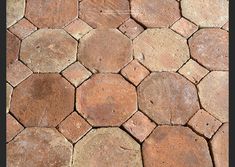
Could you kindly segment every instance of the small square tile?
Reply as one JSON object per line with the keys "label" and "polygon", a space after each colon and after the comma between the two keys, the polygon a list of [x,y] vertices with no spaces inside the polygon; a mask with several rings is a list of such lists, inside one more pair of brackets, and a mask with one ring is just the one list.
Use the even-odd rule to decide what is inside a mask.
{"label": "small square tile", "polygon": [[9,112],[11,99],[13,89],[11,85],[7,83],[6,86],[7,90],[6,88],[6,113],[8,113]]}
{"label": "small square tile", "polygon": [[139,35],[140,33],[144,31],[144,28],[133,20],[134,19],[128,19],[126,22],[119,27],[119,30],[131,39],[133,39]]}
{"label": "small square tile", "polygon": [[136,60],[134,60],[129,64],[125,67],[125,68],[121,70],[121,74],[135,85],[137,86],[150,72],[142,65]]}
{"label": "small square tile", "polygon": [[179,68],[179,73],[186,77],[187,78],[191,81],[195,83],[198,83],[209,71],[200,65],[195,61],[191,59],[180,69]]}
{"label": "small square tile", "polygon": [[228,22],[221,28],[227,31],[229,31],[229,22]]}
{"label": "small square tile", "polygon": [[194,24],[184,18],[179,19],[175,24],[174,22],[174,25],[170,28],[173,30],[177,32],[186,38],[190,37],[193,33],[197,31],[198,27]]}
{"label": "small square tile", "polygon": [[92,73],[86,69],[83,65],[78,62],[76,62],[70,66],[62,72],[62,75],[66,78],[76,87],[78,86],[84,81],[92,75]]}
{"label": "small square tile", "polygon": [[76,142],[83,136],[91,129],[91,126],[80,116],[75,112],[74,112],[70,115],[62,122],[60,124],[58,127],[59,130],[66,138],[74,143]]}
{"label": "small square tile", "polygon": [[190,126],[199,133],[203,135],[208,138],[211,138],[213,135],[218,129],[221,125],[222,123],[215,118],[204,110],[201,109],[192,117],[188,123],[189,127]]}
{"label": "small square tile", "polygon": [[64,28],[65,30],[75,38],[78,40],[92,29],[88,24],[83,21],[79,19],[77,19],[71,23]]}
{"label": "small square tile", "polygon": [[12,115],[8,114],[7,113],[6,124],[6,141],[8,142],[14,138],[17,134],[21,132],[24,128]]}
{"label": "small square tile", "polygon": [[7,80],[11,85],[15,87],[16,86],[21,82],[31,75],[32,73],[32,71],[22,63],[20,61],[16,61],[16,62],[8,66],[7,71]]}
{"label": "small square tile", "polygon": [[11,27],[10,28],[9,30],[21,39],[22,39],[33,33],[33,32],[37,30],[37,27],[36,27],[26,19],[24,18],[22,19],[17,23]]}
{"label": "small square tile", "polygon": [[135,113],[128,121],[123,124],[123,127],[136,138],[141,142],[145,140],[145,139],[153,130],[156,126],[156,124],[152,122],[151,121],[149,118],[139,111]]}

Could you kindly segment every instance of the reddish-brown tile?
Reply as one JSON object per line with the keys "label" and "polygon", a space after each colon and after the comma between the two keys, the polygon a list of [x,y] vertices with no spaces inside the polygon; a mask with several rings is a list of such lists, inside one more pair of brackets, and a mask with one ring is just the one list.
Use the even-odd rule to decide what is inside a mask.
{"label": "reddish-brown tile", "polygon": [[74,143],[75,143],[91,129],[91,126],[80,116],[75,112],[74,112],[70,115],[61,123],[60,124],[58,128],[59,128],[59,130],[66,138]]}
{"label": "reddish-brown tile", "polygon": [[82,65],[78,62],[77,62],[75,63],[70,66],[64,71],[63,70],[62,75],[66,78],[76,87],[78,86],[93,74],[89,71]]}
{"label": "reddish-brown tile", "polygon": [[188,125],[192,127],[195,130],[201,134],[208,138],[211,138],[213,135],[221,125],[222,123],[208,113],[204,110],[199,110],[190,120],[188,123]]}
{"label": "reddish-brown tile", "polygon": [[210,70],[228,70],[228,32],[224,30],[212,28],[208,28],[204,29],[201,29],[192,36],[189,40],[189,45],[191,53],[191,56],[195,59],[200,63]]}
{"label": "reddish-brown tile", "polygon": [[118,128],[103,128],[99,129],[92,130],[82,139],[76,144],[74,149],[74,153],[73,166],[84,166],[89,167],[93,166],[106,167],[112,167],[110,166],[117,167],[142,167],[141,152],[140,145],[127,134],[123,131]]}
{"label": "reddish-brown tile", "polygon": [[7,66],[8,66],[13,63],[18,59],[18,56],[20,48],[20,41],[15,35],[8,31],[7,32],[6,37],[7,35],[7,41],[6,46],[7,44],[6,56]]}
{"label": "reddish-brown tile", "polygon": [[7,67],[7,78],[6,78],[9,83],[13,86],[15,87],[16,86],[32,74],[32,72],[29,68],[19,61],[17,61]]}
{"label": "reddish-brown tile", "polygon": [[10,110],[21,123],[27,127],[33,127],[37,126],[44,127],[54,127],[58,125],[63,119],[73,111],[74,107],[74,87],[58,74],[33,74],[23,82],[14,89],[12,97],[11,106]]}
{"label": "reddish-brown tile", "polygon": [[42,0],[27,0],[25,17],[28,19],[38,27],[41,28],[60,28],[62,27],[73,20],[73,19],[77,17],[78,13],[78,1],[76,0],[46,0],[48,1]]}
{"label": "reddish-brown tile", "polygon": [[7,114],[6,119],[6,140],[7,142],[11,141],[14,137],[24,129],[24,127],[19,123],[18,122],[14,117],[9,114]]}
{"label": "reddish-brown tile", "polygon": [[129,19],[119,27],[119,30],[131,39],[133,39],[140,34],[140,33],[144,31],[144,28],[133,20],[134,19]]}
{"label": "reddish-brown tile", "polygon": [[182,18],[175,23],[174,24],[171,28],[173,30],[180,34],[186,38],[190,37],[195,31],[197,31],[198,28],[199,27],[189,21],[182,17]]}
{"label": "reddish-brown tile", "polygon": [[123,124],[124,128],[136,138],[141,142],[145,140],[145,139],[152,131],[156,126],[156,124],[152,122],[151,121],[151,120],[142,113],[138,111],[138,112],[135,113],[128,121]]}
{"label": "reddish-brown tile", "polygon": [[183,66],[183,67],[179,69],[179,73],[181,74],[191,81],[195,83],[198,83],[209,71],[200,65],[195,61],[191,59]]}
{"label": "reddish-brown tile", "polygon": [[10,167],[40,167],[68,167],[72,165],[72,156],[73,148],[72,144],[67,141],[56,129],[44,128],[38,128],[27,128],[22,132],[13,140],[7,144],[7,165]]}
{"label": "reddish-brown tile", "polygon": [[185,125],[191,117],[195,112],[199,110],[199,106],[196,87],[190,82],[182,76],[176,73],[164,72],[158,72],[150,74],[137,88],[139,106],[140,110],[145,113],[158,124],[180,124]]}
{"label": "reddish-brown tile", "polygon": [[12,27],[11,26],[9,30],[21,39],[22,39],[33,33],[33,32],[37,30],[37,27],[36,27],[26,19],[24,18],[22,19],[14,25]]}
{"label": "reddish-brown tile", "polygon": [[175,126],[158,126],[153,132],[143,143],[143,152],[144,166],[149,167],[180,167],[184,166],[199,167],[213,167],[212,161],[209,150],[208,145],[205,139],[197,135],[193,131],[186,127]]}
{"label": "reddish-brown tile", "polygon": [[76,98],[76,107],[78,112],[82,114],[85,119],[94,126],[119,126],[129,118],[137,109],[137,97],[135,87],[130,84],[126,81],[118,74],[96,74],[85,82],[77,89]]}
{"label": "reddish-brown tile", "polygon": [[205,109],[207,111],[222,122],[228,122],[229,120],[229,102],[228,97],[229,99],[228,93],[229,95],[228,82],[228,72],[222,71],[214,71],[210,73],[198,84],[199,93],[199,97],[202,105]]}
{"label": "reddish-brown tile", "polygon": [[131,0],[131,13],[134,18],[143,24],[148,27],[168,27],[180,18],[180,11],[179,4],[177,1],[173,0],[163,0],[165,1],[159,0]]}
{"label": "reddish-brown tile", "polygon": [[129,5],[129,1],[127,0],[107,0],[103,1],[97,0],[86,0],[80,2],[80,8],[79,17],[87,23],[94,28],[116,28],[120,25],[126,20],[130,17]]}
{"label": "reddish-brown tile", "polygon": [[9,112],[11,99],[13,89],[11,85],[7,83],[6,86],[6,113],[8,113]]}
{"label": "reddish-brown tile", "polygon": [[96,29],[98,30],[93,30],[82,38],[80,41],[79,50],[79,59],[83,65],[84,65],[88,68],[93,72],[99,71],[100,72],[113,72],[117,73],[123,67],[128,63],[130,62],[132,58],[131,45],[131,40],[127,37],[117,30],[113,29],[104,30]]}
{"label": "reddish-brown tile", "polygon": [[7,28],[8,28],[14,24],[19,20],[22,18],[23,18],[25,9],[25,0],[7,0],[6,7],[6,12],[7,20],[6,18],[7,22],[6,20]]}
{"label": "reddish-brown tile", "polygon": [[141,34],[136,38],[133,40],[134,54],[135,58],[137,59],[149,69],[152,71],[177,71],[189,58],[189,51],[187,43],[187,40],[178,34],[167,28],[163,28],[161,29],[148,29]]}

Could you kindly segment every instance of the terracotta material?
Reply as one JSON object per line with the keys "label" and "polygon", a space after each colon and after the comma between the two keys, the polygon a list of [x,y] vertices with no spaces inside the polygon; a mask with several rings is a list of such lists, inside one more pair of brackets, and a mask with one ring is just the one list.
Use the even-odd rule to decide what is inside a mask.
{"label": "terracotta material", "polygon": [[6,120],[6,141],[8,142],[12,140],[17,134],[21,132],[24,128],[12,115],[8,114],[7,113]]}
{"label": "terracotta material", "polygon": [[6,20],[7,28],[8,28],[14,24],[19,20],[22,18],[23,18],[25,9],[25,0],[7,0],[6,3],[6,10],[7,22]]}
{"label": "terracotta material", "polygon": [[6,35],[7,39],[6,44],[6,65],[8,66],[13,63],[18,59],[18,56],[20,48],[20,41],[15,35],[8,31],[7,31]]}
{"label": "terracotta material", "polygon": [[137,36],[144,31],[144,28],[133,20],[134,19],[129,19],[119,27],[119,29],[120,31],[131,39],[133,39]]}
{"label": "terracotta material", "polygon": [[7,83],[6,86],[6,113],[10,112],[9,111],[11,99],[13,89],[11,85]]}

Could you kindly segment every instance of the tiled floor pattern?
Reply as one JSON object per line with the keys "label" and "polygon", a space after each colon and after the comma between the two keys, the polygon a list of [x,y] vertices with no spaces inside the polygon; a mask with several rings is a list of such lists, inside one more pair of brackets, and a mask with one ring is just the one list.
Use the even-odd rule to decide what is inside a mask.
{"label": "tiled floor pattern", "polygon": [[228,26],[228,0],[222,0],[84,0],[7,0],[7,159],[8,167],[159,167],[228,167]]}

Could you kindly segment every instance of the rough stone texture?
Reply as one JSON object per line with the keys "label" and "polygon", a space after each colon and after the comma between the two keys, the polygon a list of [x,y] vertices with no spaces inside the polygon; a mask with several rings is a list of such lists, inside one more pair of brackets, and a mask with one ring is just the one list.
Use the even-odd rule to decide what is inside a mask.
{"label": "rough stone texture", "polygon": [[228,20],[228,5],[229,1],[225,0],[181,0],[182,15],[192,21],[198,25],[202,27],[220,27],[224,25]]}
{"label": "rough stone texture", "polygon": [[56,129],[44,128],[26,128],[23,132],[19,134],[16,138],[7,145],[7,163],[9,167],[17,166],[18,167],[67,167],[71,166],[72,160],[72,152],[73,148],[72,144],[67,141]]}
{"label": "rough stone texture", "polygon": [[6,3],[6,12],[7,18],[6,18],[7,20],[6,25],[7,23],[7,28],[13,25],[14,24],[24,16],[25,4],[25,0],[7,0]]}
{"label": "rough stone texture", "polygon": [[21,124],[19,124],[15,118],[9,114],[7,114],[6,119],[6,141],[8,142],[14,138],[17,134],[21,132],[24,128]]}
{"label": "rough stone texture", "polygon": [[225,24],[222,28],[227,31],[229,31],[229,21],[226,23]]}
{"label": "rough stone texture", "polygon": [[119,126],[131,116],[137,109],[137,97],[135,87],[130,84],[126,81],[118,74],[95,74],[89,80],[85,82],[77,89],[76,98],[76,103],[77,111],[82,114],[85,119],[94,126]]}
{"label": "rough stone texture", "polygon": [[75,63],[70,66],[64,71],[63,70],[62,75],[66,78],[76,87],[78,86],[84,81],[92,75],[93,74],[89,71],[83,66],[78,62]]}
{"label": "rough stone texture", "polygon": [[78,13],[78,1],[76,0],[45,0],[27,0],[26,11],[26,15],[25,13],[26,18],[27,18],[38,27],[41,28],[60,28],[64,26],[66,24],[70,22],[75,18],[77,17]]}
{"label": "rough stone texture", "polygon": [[158,73],[153,73],[149,76],[139,85],[137,89],[139,106],[140,110],[147,114],[151,118],[158,124],[185,124],[196,111],[198,111],[199,107],[196,87],[192,83],[188,81],[183,77],[176,73],[164,72],[156,72]]}
{"label": "rough stone texture", "polygon": [[102,0],[104,1],[98,0],[87,0],[80,2],[80,8],[79,17],[87,23],[94,28],[116,28],[120,25],[126,20],[130,17],[129,5],[129,1],[127,0]]}
{"label": "rough stone texture", "polygon": [[128,121],[123,124],[124,128],[136,138],[141,142],[145,140],[145,139],[153,130],[156,126],[156,124],[152,122],[151,121],[151,120],[142,113],[138,111],[138,112],[135,113]]}
{"label": "rough stone texture", "polygon": [[7,39],[6,48],[7,49],[6,52],[6,62],[7,66],[8,66],[13,63],[18,59],[18,56],[20,48],[20,41],[16,36],[11,33],[12,32],[7,31],[6,35]]}
{"label": "rough stone texture", "polygon": [[189,45],[191,53],[191,56],[207,68],[211,70],[228,70],[228,32],[220,29],[213,28],[209,29],[208,28],[206,29],[202,29],[195,33],[189,40]]}
{"label": "rough stone texture", "polygon": [[17,23],[15,25],[11,26],[9,30],[21,39],[22,39],[33,33],[33,32],[37,30],[37,27],[36,27],[26,19],[24,18],[22,19]]}
{"label": "rough stone texture", "polygon": [[186,127],[174,126],[176,127],[166,126],[159,126],[152,133],[149,138],[147,138],[143,144],[143,152],[144,166],[147,167],[173,167],[171,166],[177,167],[181,167],[185,166],[190,167],[213,167],[213,166],[206,140],[199,136],[194,133],[193,131]]}
{"label": "rough stone texture", "polygon": [[125,67],[125,68],[121,70],[121,74],[135,85],[137,86],[150,72],[136,60],[134,60],[129,64]]}
{"label": "rough stone texture", "polygon": [[15,88],[13,92],[11,106],[10,110],[21,123],[27,127],[37,126],[44,127],[54,127],[58,125],[63,119],[73,111],[74,107],[74,88],[63,78],[58,74],[33,74],[23,82]]}
{"label": "rough stone texture", "polygon": [[77,42],[69,35],[63,30],[57,29],[41,29],[36,32],[22,41],[21,49],[20,54],[20,59],[27,64],[27,66],[33,70],[35,72],[59,72],[76,60],[77,46]]}
{"label": "rough stone texture", "polygon": [[180,18],[180,10],[178,1],[172,0],[131,0],[131,13],[134,18],[143,24],[148,27],[168,27]]}
{"label": "rough stone texture", "polygon": [[11,85],[7,83],[6,86],[6,113],[8,113],[9,112],[11,99],[13,89]]}
{"label": "rough stone texture", "polygon": [[80,116],[75,112],[74,112],[70,115],[61,123],[60,124],[58,128],[59,128],[59,130],[66,138],[74,143],[75,143],[91,129],[91,126]]}
{"label": "rough stone texture", "polygon": [[200,65],[195,61],[191,59],[179,70],[180,75],[181,74],[191,81],[195,83],[198,83],[209,71]]}
{"label": "rough stone texture", "polygon": [[64,28],[65,30],[75,38],[78,40],[92,29],[89,25],[80,19],[77,19]]}
{"label": "rough stone texture", "polygon": [[130,62],[132,58],[131,47],[131,42],[127,37],[117,30],[113,29],[108,29],[110,30],[93,30],[82,38],[80,41],[79,50],[79,59],[82,63],[83,64],[92,71],[94,72],[98,71],[101,72],[117,72],[129,62]]}
{"label": "rough stone texture", "polygon": [[76,144],[74,150],[73,167],[81,166],[90,167],[98,166],[107,167],[142,167],[141,153],[140,149],[140,145],[136,142],[128,135],[123,131],[117,128],[103,128],[101,129],[93,130],[86,135],[83,139]]}
{"label": "rough stone texture", "polygon": [[218,129],[221,125],[222,123],[212,116],[207,112],[204,110],[199,110],[190,120],[188,123],[188,125],[192,127],[195,130],[201,134],[208,138],[211,138],[213,135]]}
{"label": "rough stone texture", "polygon": [[229,103],[228,99],[229,97],[228,78],[228,72],[222,71],[213,71],[204,78],[198,85],[199,93],[199,97],[202,105],[205,109],[207,111],[210,113],[222,122],[228,122],[229,118]]}
{"label": "rough stone texture", "polygon": [[224,124],[223,125],[213,137],[211,141],[213,157],[214,157],[214,162],[216,167],[229,167],[229,128],[228,123]]}
{"label": "rough stone texture", "polygon": [[6,78],[7,80],[11,85],[15,87],[16,86],[31,75],[32,73],[32,72],[29,68],[19,61],[17,61],[12,64],[8,66],[7,71],[7,76]]}
{"label": "rough stone texture", "polygon": [[175,23],[174,24],[171,28],[173,30],[177,32],[186,38],[189,38],[196,30],[197,32],[198,26],[194,24],[182,17],[182,18]]}
{"label": "rough stone texture", "polygon": [[120,31],[131,39],[133,39],[137,36],[142,32],[144,31],[144,28],[133,20],[134,19],[129,19],[119,27],[119,29]]}
{"label": "rough stone texture", "polygon": [[183,64],[185,62],[189,59],[189,50],[188,48],[186,39],[177,34],[171,30],[166,28],[161,28],[163,29],[148,29],[141,34],[136,38],[135,38],[133,42],[134,46],[134,56],[148,68],[152,71],[177,71]]}

